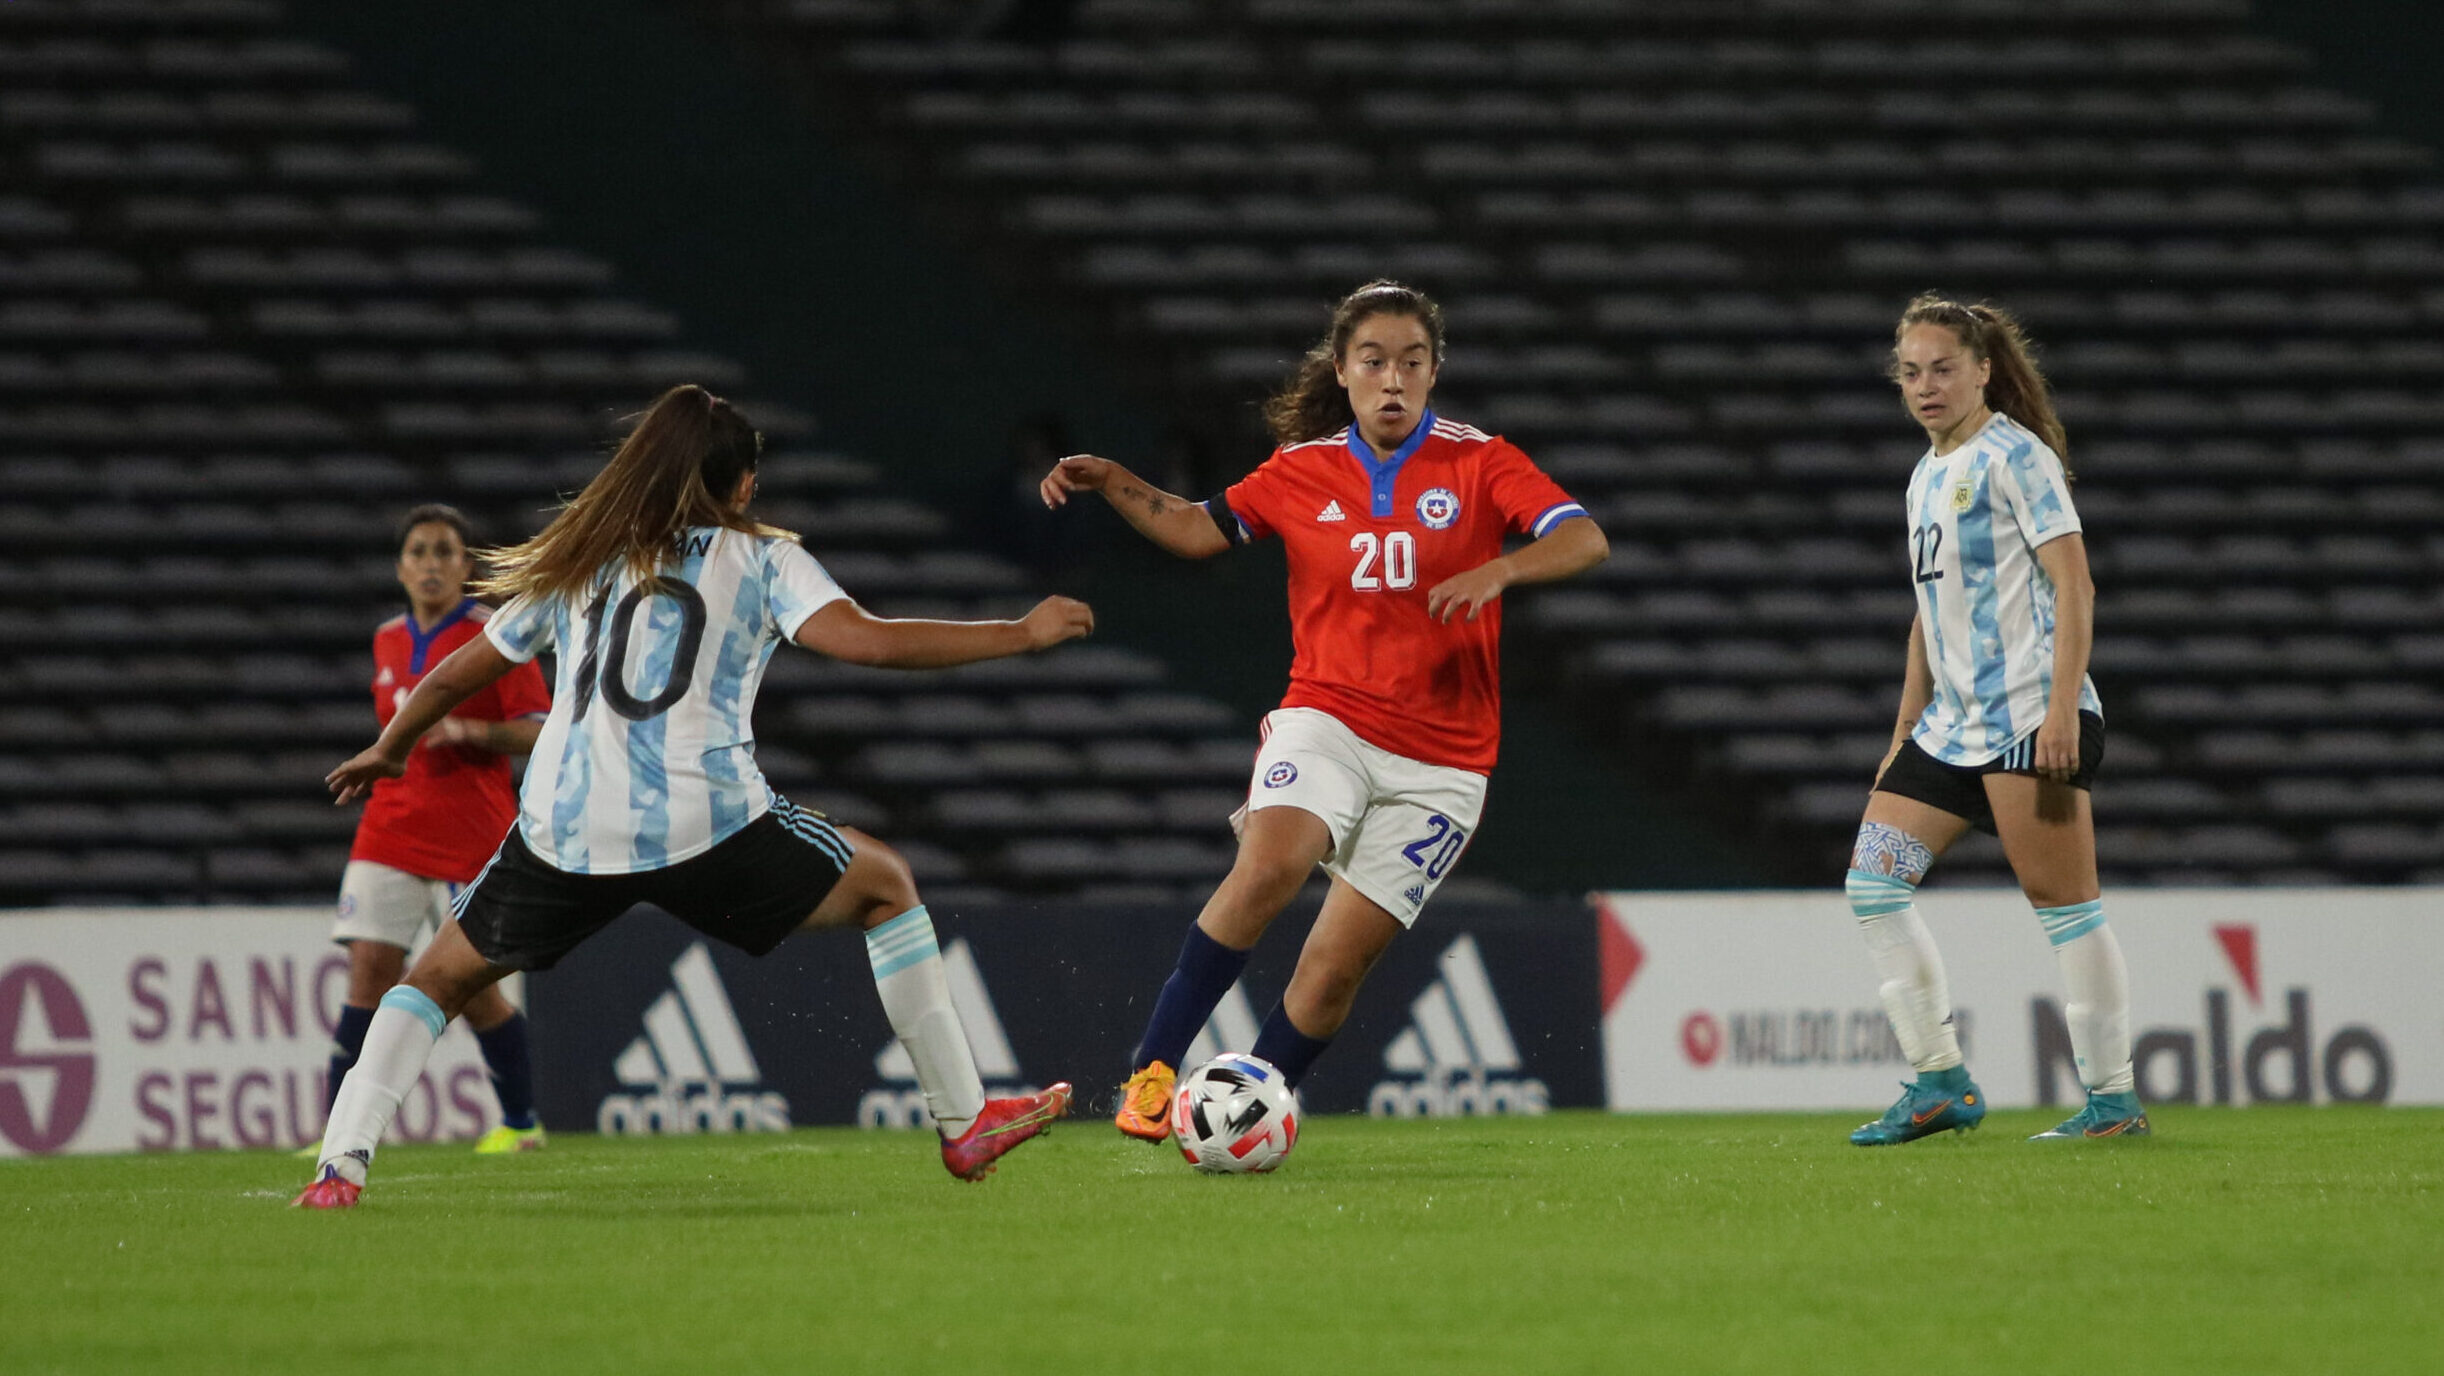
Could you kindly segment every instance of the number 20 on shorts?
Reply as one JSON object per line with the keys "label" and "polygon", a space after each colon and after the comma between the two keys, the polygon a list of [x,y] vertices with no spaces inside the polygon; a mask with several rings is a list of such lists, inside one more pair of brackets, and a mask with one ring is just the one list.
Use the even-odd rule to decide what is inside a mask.
{"label": "number 20 on shorts", "polygon": [[1428,880],[1439,880],[1464,847],[1469,833],[1455,825],[1446,816],[1435,814],[1428,818],[1428,834],[1403,848],[1402,853],[1413,865],[1424,869]]}

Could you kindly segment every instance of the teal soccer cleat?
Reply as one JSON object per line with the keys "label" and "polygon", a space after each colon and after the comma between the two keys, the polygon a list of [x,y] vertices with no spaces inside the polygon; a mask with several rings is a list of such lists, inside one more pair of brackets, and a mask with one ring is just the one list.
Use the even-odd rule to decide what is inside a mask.
{"label": "teal soccer cleat", "polygon": [[1922,1077],[1916,1083],[1904,1083],[1901,1098],[1878,1120],[1863,1125],[1850,1134],[1851,1144],[1861,1146],[1896,1145],[1945,1131],[1964,1131],[1976,1127],[1987,1113],[1984,1096],[1962,1068]]}
{"label": "teal soccer cleat", "polygon": [[2144,1138],[2152,1135],[2148,1118],[2135,1093],[2106,1093],[2091,1091],[2086,1104],[2079,1113],[2052,1129],[2032,1136],[2031,1141],[2114,1138]]}

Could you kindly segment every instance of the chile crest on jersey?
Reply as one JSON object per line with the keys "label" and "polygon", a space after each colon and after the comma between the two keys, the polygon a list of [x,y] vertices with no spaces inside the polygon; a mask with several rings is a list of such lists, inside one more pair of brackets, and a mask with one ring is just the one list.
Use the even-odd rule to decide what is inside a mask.
{"label": "chile crest on jersey", "polygon": [[1460,501],[1455,493],[1445,487],[1434,487],[1421,494],[1414,505],[1418,518],[1427,528],[1435,530],[1445,529],[1456,521],[1460,512]]}

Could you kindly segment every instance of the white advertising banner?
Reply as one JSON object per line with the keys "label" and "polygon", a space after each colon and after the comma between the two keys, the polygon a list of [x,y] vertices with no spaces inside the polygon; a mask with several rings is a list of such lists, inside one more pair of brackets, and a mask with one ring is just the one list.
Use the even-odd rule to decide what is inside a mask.
{"label": "white advertising banner", "polygon": [[[318,1141],[323,1127],[327,1057],[347,985],[346,951],[331,942],[329,909],[51,909],[0,913],[0,1157],[65,1153],[291,1147]],[[498,1112],[476,1042],[462,1022],[453,1024],[402,1109],[388,1140],[428,1141],[472,1138],[492,1126]]]}
{"label": "white advertising banner", "polygon": [[[2444,1103],[2444,890],[2431,888],[2265,889],[2108,891],[2104,908],[2129,963],[2138,1088],[2150,1104]],[[1625,892],[1597,896],[1607,1103],[1615,1110],[1882,1109],[1911,1074],[1890,1031],[1867,952],[1840,889],[1819,892],[1693,893]],[[2079,1103],[2056,965],[2027,901],[2011,889],[1931,890],[1918,905],[1944,956],[1962,1044],[1974,1077],[1998,1107]]]}

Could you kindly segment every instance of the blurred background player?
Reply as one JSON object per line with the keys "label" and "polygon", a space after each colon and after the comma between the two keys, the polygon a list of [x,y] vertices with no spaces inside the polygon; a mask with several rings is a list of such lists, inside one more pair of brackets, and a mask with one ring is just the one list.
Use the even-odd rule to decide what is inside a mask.
{"label": "blurred background player", "polygon": [[[1064,458],[1041,483],[1044,501],[1057,508],[1074,492],[1097,491],[1136,529],[1171,554],[1200,559],[1270,534],[1285,541],[1295,657],[1282,707],[1267,716],[1246,804],[1233,819],[1241,838],[1234,865],[1192,926],[1137,1048],[1115,1121],[1127,1135],[1161,1142],[1180,1060],[1270,924],[1320,864],[1332,881],[1288,988],[1250,1049],[1296,1084],[1343,1025],[1361,982],[1396,934],[1414,922],[1475,832],[1498,743],[1500,596],[1507,586],[1568,578],[1604,560],[1608,542],[1586,512],[1509,442],[1435,415],[1428,405],[1445,350],[1442,312],[1420,291],[1377,280],[1340,301],[1328,331],[1265,412],[1279,447],[1256,471],[1202,505],[1169,495],[1114,462],[1090,455]],[[1506,556],[1503,540],[1515,531],[1535,540]]]}
{"label": "blurred background player", "polygon": [[1845,886],[1882,982],[1880,992],[1901,1047],[1919,1074],[1885,1115],[1851,1134],[1857,1145],[1887,1145],[1979,1123],[1987,1105],[1962,1063],[1941,956],[1914,906],[1914,891],[1934,861],[1971,826],[1995,833],[2056,954],[2066,986],[2065,1020],[2088,1100],[2079,1113],[2039,1138],[2147,1136],[2150,1126],[2135,1093],[2125,960],[2102,912],[2089,788],[2105,745],[2100,703],[2086,673],[2093,639],[2093,582],[2062,455],[2066,444],[2044,380],[2014,319],[2001,310],[1923,295],[1910,302],[1897,327],[1892,373],[1910,413],[1931,440],[1908,485],[1907,505],[1916,602],[1896,731],[1861,822]]}
{"label": "blurred background player", "polygon": [[320,1209],[354,1205],[378,1142],[449,1020],[512,970],[543,970],[636,904],[650,901],[706,935],[761,956],[799,928],[853,924],[863,930],[880,999],[940,1129],[945,1168],[970,1181],[1067,1110],[1070,1086],[988,1102],[948,989],[933,927],[904,860],[877,840],[793,805],[769,788],[753,758],[752,705],[773,650],[783,639],[852,663],[899,668],[943,667],[1044,649],[1092,631],[1091,610],[1070,598],[1046,598],[1019,621],[956,622],[876,619],[852,602],[791,535],[749,519],[762,438],[729,404],[690,384],[661,396],[598,474],[535,538],[496,554],[488,589],[512,599],[413,692],[373,746],[333,771],[328,782],[342,804],[403,771],[418,739],[458,705],[547,649],[558,650],[557,693],[522,790],[520,816],[402,985],[385,994],[330,1117],[314,1182],[295,1202]]}
{"label": "blurred background player", "polygon": [[[342,880],[334,938],[349,950],[349,985],[330,1058],[325,1111],[357,1058],[379,999],[399,981],[408,952],[424,934],[448,919],[450,902],[493,854],[518,811],[509,757],[531,751],[550,703],[537,667],[525,663],[460,704],[407,756],[402,776],[377,782],[369,796]],[[473,571],[471,523],[453,507],[432,503],[409,510],[397,527],[397,575],[410,609],[379,627],[374,638],[373,699],[378,723],[386,727],[426,672],[479,633],[491,610],[466,594]],[[475,1151],[486,1154],[539,1148],[545,1136],[535,1117],[525,1017],[496,989],[487,989],[469,1003],[464,1013],[479,1042],[500,1106],[502,1121],[478,1140]]]}

